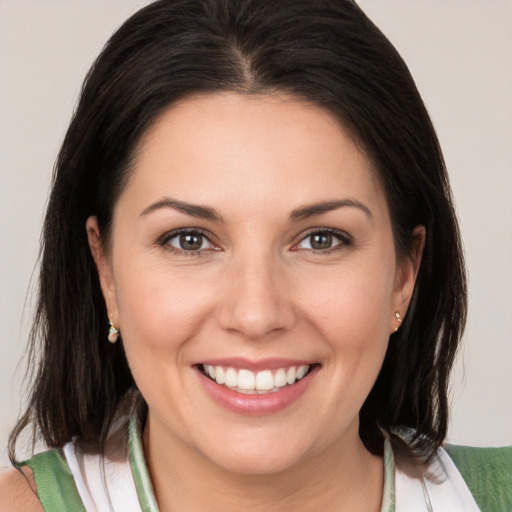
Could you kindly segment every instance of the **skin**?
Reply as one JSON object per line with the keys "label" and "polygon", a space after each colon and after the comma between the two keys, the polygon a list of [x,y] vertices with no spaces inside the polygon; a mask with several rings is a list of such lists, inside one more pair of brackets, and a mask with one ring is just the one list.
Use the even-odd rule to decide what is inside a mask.
{"label": "skin", "polygon": [[35,483],[32,472],[29,468],[22,468],[23,474],[15,469],[6,470],[0,474],[0,512],[43,512],[43,508],[37,497],[35,490]]}
{"label": "skin", "polygon": [[[287,96],[252,96],[225,93],[190,97],[164,112],[141,141],[132,175],[115,208],[111,241],[103,245],[95,217],[88,218],[87,230],[110,317],[120,331],[132,373],[150,409],[143,437],[147,461],[161,511],[276,510],[372,511],[380,509],[383,481],[383,460],[368,453],[358,435],[358,413],[377,376],[385,355],[390,334],[397,326],[395,311],[404,316],[412,293],[421,253],[424,228],[417,227],[418,246],[412,257],[397,261],[387,203],[371,162],[342,127],[327,111]],[[320,367],[304,394],[290,406],[272,414],[252,416],[234,413],[213,401],[199,383],[196,362],[235,355],[252,361],[278,357],[314,361]],[[215,209],[224,221],[198,218],[170,207],[148,208],[166,198]],[[364,207],[349,205],[304,218],[289,219],[292,212],[307,205],[339,200],[356,202]],[[207,235],[199,252],[186,253],[172,230],[198,228]],[[309,234],[330,229],[339,231],[328,250],[311,249]]]}

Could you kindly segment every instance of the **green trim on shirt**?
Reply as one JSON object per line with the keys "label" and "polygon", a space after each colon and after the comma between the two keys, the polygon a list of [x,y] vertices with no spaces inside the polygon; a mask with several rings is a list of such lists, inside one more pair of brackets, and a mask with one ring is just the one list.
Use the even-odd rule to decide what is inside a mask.
{"label": "green trim on shirt", "polygon": [[[132,417],[129,426],[129,459],[140,504],[143,512],[160,512],[156,501],[152,484],[146,464],[141,440],[142,436],[139,421],[134,417]],[[384,453],[384,480],[383,499],[380,512],[395,512],[395,479],[394,475],[395,469],[394,457],[390,443],[386,439]]]}
{"label": "green trim on shirt", "polygon": [[142,436],[139,422],[135,416],[130,419],[128,439],[129,447],[129,461],[140,505],[143,512],[159,512],[159,510],[154,493],[152,484],[146,464],[141,440]]}
{"label": "green trim on shirt", "polygon": [[86,512],[78,492],[71,472],[60,450],[56,449],[52,449],[36,455],[35,455],[28,461],[22,463],[22,466],[27,466],[31,468],[33,472],[37,489],[37,494],[45,512]]}
{"label": "green trim on shirt", "polygon": [[383,498],[380,512],[395,512],[395,464],[393,452],[389,440],[385,438],[384,455],[384,475]]}
{"label": "green trim on shirt", "polygon": [[496,448],[476,448],[464,446],[452,446],[448,445],[445,449],[463,477],[475,500],[482,512],[512,512],[512,447]]}
{"label": "green trim on shirt", "polygon": [[[474,448],[462,446],[445,446],[446,450],[464,479],[482,512],[512,512],[512,447],[502,448]],[[78,492],[71,472],[60,449],[52,449],[36,455],[21,465],[32,468],[38,495],[45,512],[86,512]],[[130,423],[129,436],[129,460],[142,512],[158,512],[158,508],[147,468],[145,463],[138,422],[132,419]],[[395,508],[394,461],[390,446],[387,442],[384,453],[384,465],[385,471],[383,499],[381,512],[393,512]]]}

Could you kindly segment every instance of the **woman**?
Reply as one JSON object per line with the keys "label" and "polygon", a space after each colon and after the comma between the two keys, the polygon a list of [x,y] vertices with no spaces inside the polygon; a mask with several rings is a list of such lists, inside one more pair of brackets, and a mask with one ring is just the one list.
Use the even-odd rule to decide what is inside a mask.
{"label": "woman", "polygon": [[466,473],[486,477],[485,465],[503,465],[508,454],[452,450],[452,460],[441,447],[448,423],[447,380],[465,321],[466,290],[458,230],[441,153],[432,125],[407,69],[392,46],[354,3],[344,0],[298,1],[164,0],[140,10],[116,32],[91,70],[60,154],[45,223],[38,312],[33,332],[44,348],[29,407],[10,438],[13,463],[19,433],[31,424],[52,450],[31,458],[0,487],[3,509],[10,510],[251,510],[507,510],[506,472],[489,480],[490,489],[476,489]]}

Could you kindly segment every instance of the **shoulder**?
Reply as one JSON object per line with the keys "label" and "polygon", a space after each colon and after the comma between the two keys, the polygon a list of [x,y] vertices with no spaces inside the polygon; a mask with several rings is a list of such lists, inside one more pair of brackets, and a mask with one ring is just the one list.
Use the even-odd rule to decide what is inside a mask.
{"label": "shoulder", "polygon": [[32,472],[29,468],[23,468],[22,472],[12,468],[0,472],[0,512],[42,512],[43,508],[39,500],[35,491],[35,485]]}
{"label": "shoulder", "polygon": [[505,479],[510,486],[512,471],[512,447],[492,448],[480,448],[464,446],[448,445],[443,447],[463,475],[468,474],[478,475],[478,479],[490,480],[499,482]]}
{"label": "shoulder", "polygon": [[499,510],[512,511],[512,447],[494,448],[478,448],[463,446],[448,445],[444,447],[446,451],[458,469],[482,511],[494,511]]}

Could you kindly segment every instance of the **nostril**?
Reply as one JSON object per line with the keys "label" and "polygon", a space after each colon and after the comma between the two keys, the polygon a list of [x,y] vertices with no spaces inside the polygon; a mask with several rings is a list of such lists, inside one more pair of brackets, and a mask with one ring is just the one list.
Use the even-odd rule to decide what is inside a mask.
{"label": "nostril", "polygon": [[249,340],[258,340],[272,334],[291,328],[295,322],[295,315],[283,275],[276,266],[280,264],[271,257],[252,247],[251,251],[247,248],[233,257],[229,271],[223,277],[222,287],[217,298],[217,308],[218,322],[223,329],[240,335]]}
{"label": "nostril", "polygon": [[271,334],[275,334],[291,328],[295,324],[295,319],[293,311],[289,305],[283,302],[276,300],[259,301],[256,297],[251,297],[244,300],[237,300],[220,306],[218,316],[218,322],[224,330],[238,333],[250,340],[257,340],[265,337]]}

